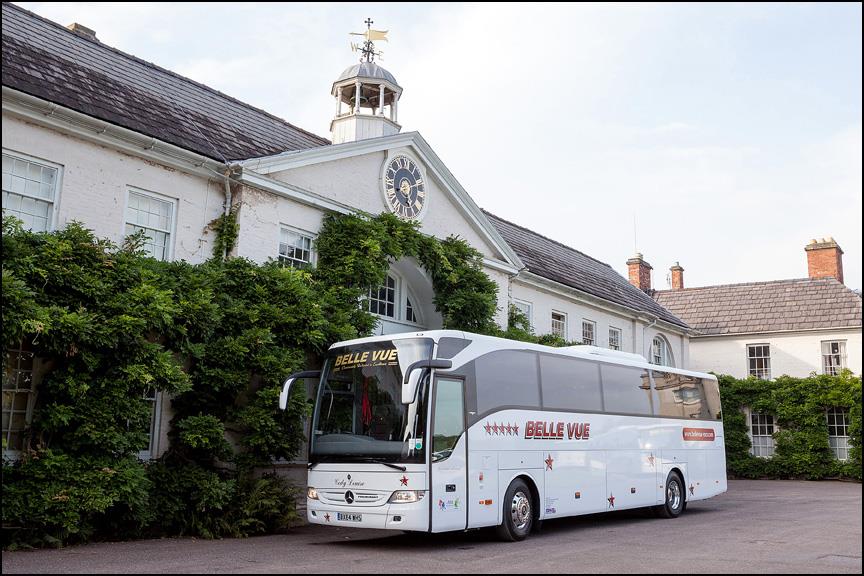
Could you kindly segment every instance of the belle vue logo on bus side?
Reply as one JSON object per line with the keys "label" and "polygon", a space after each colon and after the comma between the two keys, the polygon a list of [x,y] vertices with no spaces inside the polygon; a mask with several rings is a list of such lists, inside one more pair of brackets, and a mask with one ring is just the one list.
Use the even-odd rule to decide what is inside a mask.
{"label": "belle vue logo on bus side", "polygon": [[[590,435],[590,423],[567,423],[559,421],[527,421],[523,427],[525,439],[564,439],[566,430],[566,439],[587,440]],[[488,435],[514,435],[518,436],[520,427],[509,423],[505,425],[487,422],[483,427]]]}

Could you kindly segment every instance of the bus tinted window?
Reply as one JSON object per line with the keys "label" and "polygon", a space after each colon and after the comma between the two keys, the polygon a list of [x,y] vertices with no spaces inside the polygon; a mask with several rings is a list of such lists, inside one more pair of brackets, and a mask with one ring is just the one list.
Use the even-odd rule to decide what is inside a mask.
{"label": "bus tinted window", "polygon": [[722,420],[722,413],[718,381],[713,379],[704,378],[700,379],[702,383],[705,400],[705,419]]}
{"label": "bus tinted window", "polygon": [[502,406],[523,406],[540,408],[537,360],[537,353],[520,351],[499,351],[487,354],[478,358],[475,363],[476,377],[476,397],[478,415]]}
{"label": "bus tinted window", "polygon": [[719,411],[719,393],[717,402],[711,402],[714,406],[709,405],[706,393],[706,383],[709,388],[715,383],[693,376],[655,371],[652,372],[659,402],[655,409],[656,414],[662,416],[692,419],[714,419],[718,417]]}
{"label": "bus tinted window", "polygon": [[652,415],[650,393],[651,395],[648,371],[638,368],[605,364],[601,364],[601,374],[603,386],[604,410],[608,412],[641,415]]}
{"label": "bus tinted window", "polygon": [[542,355],[540,359],[542,389],[544,408],[575,410],[601,411],[603,407],[601,394],[599,369],[596,363],[558,356]]}

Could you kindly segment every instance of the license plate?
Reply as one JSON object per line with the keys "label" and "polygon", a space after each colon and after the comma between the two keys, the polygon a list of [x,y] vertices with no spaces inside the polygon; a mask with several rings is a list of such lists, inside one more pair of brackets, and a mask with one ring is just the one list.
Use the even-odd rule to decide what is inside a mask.
{"label": "license plate", "polygon": [[341,513],[337,513],[337,520],[339,521],[362,522],[362,514]]}

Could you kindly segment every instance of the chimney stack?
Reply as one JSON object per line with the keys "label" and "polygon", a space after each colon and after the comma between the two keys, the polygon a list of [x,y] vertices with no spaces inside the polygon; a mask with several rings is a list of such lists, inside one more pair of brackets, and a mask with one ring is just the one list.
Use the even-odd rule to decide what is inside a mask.
{"label": "chimney stack", "polygon": [[652,268],[650,264],[644,261],[642,254],[637,252],[633,257],[627,260],[629,281],[633,285],[639,289],[648,292],[651,288],[651,272]]}
{"label": "chimney stack", "polygon": [[843,251],[833,238],[833,237],[819,239],[819,241],[813,239],[805,248],[808,264],[808,274],[811,279],[825,278],[832,277],[842,283],[844,282],[843,276],[842,257]]}
{"label": "chimney stack", "polygon": [[89,28],[78,23],[72,23],[66,27],[75,34],[94,41],[98,42],[95,31]]}
{"label": "chimney stack", "polygon": [[677,261],[675,265],[670,268],[671,274],[671,284],[672,290],[683,290],[684,288],[683,274],[684,270]]}

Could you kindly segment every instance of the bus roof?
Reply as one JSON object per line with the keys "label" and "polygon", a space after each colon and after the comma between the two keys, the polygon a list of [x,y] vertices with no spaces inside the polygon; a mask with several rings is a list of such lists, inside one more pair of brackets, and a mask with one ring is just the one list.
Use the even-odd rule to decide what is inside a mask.
{"label": "bus roof", "polygon": [[489,351],[502,350],[530,350],[600,362],[605,363],[638,367],[658,371],[677,373],[716,380],[716,376],[712,374],[653,364],[639,354],[621,352],[594,346],[580,345],[564,347],[556,347],[519,341],[455,330],[430,330],[426,331],[409,332],[360,338],[334,343],[330,349],[367,343],[416,338],[429,338],[437,342],[442,338],[463,339],[486,344]]}

